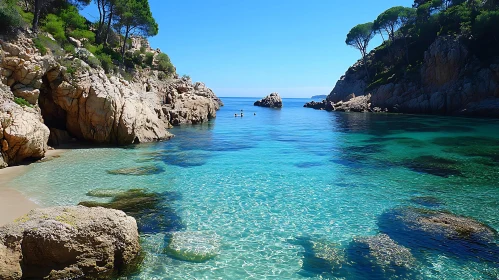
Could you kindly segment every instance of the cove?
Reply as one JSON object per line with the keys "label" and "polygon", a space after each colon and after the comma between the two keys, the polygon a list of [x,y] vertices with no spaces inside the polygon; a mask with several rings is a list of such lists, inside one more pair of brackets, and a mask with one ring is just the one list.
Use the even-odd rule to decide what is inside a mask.
{"label": "cove", "polygon": [[[413,279],[496,279],[499,275],[499,264],[496,256],[488,252],[498,252],[496,232],[499,228],[499,190],[498,186],[499,120],[427,116],[328,112],[301,108],[307,99],[283,99],[283,109],[253,107],[254,98],[222,98],[225,105],[217,114],[217,118],[201,125],[177,127],[170,131],[177,136],[166,142],[138,145],[131,148],[102,148],[72,150],[53,160],[30,166],[28,172],[14,181],[12,185],[42,206],[75,205],[83,201],[109,202],[109,197],[89,197],[87,193],[99,189],[122,190],[142,189],[159,194],[171,194],[163,208],[173,212],[178,225],[171,229],[143,231],[141,239],[145,254],[142,269],[129,279],[268,279],[303,279],[308,278],[351,279],[407,277]],[[397,232],[394,227],[404,227],[393,209],[417,209],[418,213],[449,213],[474,220],[471,227],[459,228],[460,235],[457,250],[444,250],[436,245],[420,246],[421,240],[404,239],[400,232],[412,231],[412,224]],[[207,240],[216,235],[217,255],[203,262],[186,261],[167,253],[172,231],[193,232]],[[383,252],[383,246],[392,246],[407,256],[401,260],[396,254],[385,265],[377,252]],[[486,225],[486,238],[470,245],[474,232],[482,224]],[[148,170],[153,168],[162,172],[146,172],[137,177],[108,170]],[[233,117],[243,109],[245,117]],[[438,231],[443,240],[447,231]]]}

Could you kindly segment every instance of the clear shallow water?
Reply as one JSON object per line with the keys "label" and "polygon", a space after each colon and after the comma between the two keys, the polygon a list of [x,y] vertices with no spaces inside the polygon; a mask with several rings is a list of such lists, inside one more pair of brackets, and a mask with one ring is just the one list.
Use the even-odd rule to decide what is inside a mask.
{"label": "clear shallow water", "polygon": [[[282,110],[254,107],[252,98],[223,98],[225,105],[218,113],[216,120],[206,124],[172,129],[176,137],[168,142],[141,145],[126,149],[107,149],[73,150],[52,161],[33,165],[28,173],[18,178],[13,185],[43,206],[71,205],[91,199],[85,193],[98,188],[117,188],[122,189],[143,188],[156,192],[169,192],[174,194],[168,202],[183,226],[181,230],[214,233],[221,237],[221,249],[218,257],[203,263],[191,263],[171,258],[163,251],[168,241],[168,233],[154,232],[142,235],[143,246],[147,254],[142,272],[129,279],[281,279],[325,278],[338,279],[389,278],[442,279],[498,279],[499,263],[439,251],[411,249],[417,260],[410,274],[386,273],[382,276],[370,274],[367,267],[345,264],[334,274],[322,266],[310,268],[310,244],[319,242],[345,251],[354,237],[379,234],[379,216],[396,206],[425,207],[429,206],[474,218],[498,230],[499,224],[499,121],[425,116],[385,115],[325,112],[302,108],[307,99],[285,99]],[[110,175],[105,170],[150,165],[161,167],[165,172],[144,176]],[[414,198],[432,196],[438,205],[420,205],[414,202]],[[440,158],[446,158],[441,165],[427,165]],[[244,118],[233,116],[244,109]]]}

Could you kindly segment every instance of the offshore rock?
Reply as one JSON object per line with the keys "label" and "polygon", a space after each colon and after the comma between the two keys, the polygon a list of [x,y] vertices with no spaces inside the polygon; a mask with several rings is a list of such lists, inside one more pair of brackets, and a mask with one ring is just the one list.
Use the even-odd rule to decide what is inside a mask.
{"label": "offshore rock", "polygon": [[78,278],[89,279],[107,279],[113,274],[133,263],[140,251],[139,238],[135,219],[120,211],[101,208],[90,208],[79,206],[71,207],[57,207],[33,210],[28,214],[7,225],[0,228],[0,279],[74,279]]}
{"label": "offshore rock", "polygon": [[255,102],[254,105],[255,106],[265,107],[274,108],[281,108],[283,104],[282,101],[282,100],[278,93],[271,93],[271,94],[260,100]]}

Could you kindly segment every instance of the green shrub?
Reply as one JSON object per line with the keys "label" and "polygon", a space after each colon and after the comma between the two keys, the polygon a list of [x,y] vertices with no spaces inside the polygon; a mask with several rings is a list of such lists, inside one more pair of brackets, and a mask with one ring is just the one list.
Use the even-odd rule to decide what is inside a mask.
{"label": "green shrub", "polygon": [[75,46],[73,46],[73,45],[69,43],[65,43],[63,46],[63,49],[68,53],[75,54]]}
{"label": "green shrub", "polygon": [[158,75],[158,79],[162,81],[166,79],[167,77],[167,75],[163,72],[159,72]]}
{"label": "green shrub", "polygon": [[103,49],[103,45],[102,44],[97,46],[94,45],[89,42],[86,42],[84,45],[85,48],[93,54],[96,55],[102,53]]}
{"label": "green shrub", "polygon": [[150,52],[147,52],[145,56],[144,63],[149,66],[152,66],[153,64],[154,57],[154,53]]}
{"label": "green shrub", "polygon": [[72,30],[79,29],[87,29],[86,23],[86,19],[82,16],[80,15],[78,10],[75,6],[71,5],[68,5],[67,7],[63,9],[60,13],[60,18],[62,21],[65,29],[67,32],[70,28]]}
{"label": "green shrub", "polygon": [[41,54],[42,55],[46,55],[47,51],[47,49],[43,44],[39,38],[35,38],[34,40],[33,38],[33,42],[35,46],[39,51]]}
{"label": "green shrub", "polygon": [[133,54],[132,56],[132,60],[135,65],[141,65],[143,62],[143,58],[142,54],[140,50],[136,50]]}
{"label": "green shrub", "polygon": [[64,42],[66,39],[64,28],[64,24],[62,20],[56,15],[52,14],[48,14],[44,21],[44,24],[41,29],[53,35],[57,42]]}
{"label": "green shrub", "polygon": [[0,33],[5,33],[13,29],[21,26],[23,22],[23,20],[21,16],[15,6],[14,2],[12,1],[2,1],[0,4]]}
{"label": "green shrub", "polygon": [[102,66],[100,61],[97,57],[93,56],[88,56],[88,59],[87,57],[86,61],[93,69],[94,67],[94,69]]}
{"label": "green shrub", "polygon": [[158,54],[156,60],[157,58],[158,66],[158,70],[163,71],[170,75],[174,73],[175,73],[175,69],[168,56],[169,55],[163,54],[165,53],[160,53],[161,54]]}
{"label": "green shrub", "polygon": [[82,39],[87,39],[90,44],[93,44],[95,41],[95,33],[89,30],[79,29],[77,29],[68,33],[71,37],[81,40]]}
{"label": "green shrub", "polygon": [[143,46],[140,47],[140,52],[141,54],[145,54],[146,52],[146,48]]}
{"label": "green shrub", "polygon": [[31,26],[32,23],[34,18],[34,14],[30,12],[26,12],[22,10],[19,6],[16,6],[21,17],[26,25]]}
{"label": "green shrub", "polygon": [[182,76],[182,78],[190,80],[191,78],[189,75],[185,74]]}
{"label": "green shrub", "polygon": [[96,56],[99,60],[103,69],[104,69],[106,73],[110,73],[113,70],[114,66],[111,56],[107,54],[103,53],[100,54]]}
{"label": "green shrub", "polygon": [[32,107],[32,106],[28,101],[23,98],[17,97],[14,98],[15,103],[21,106],[23,106]]}

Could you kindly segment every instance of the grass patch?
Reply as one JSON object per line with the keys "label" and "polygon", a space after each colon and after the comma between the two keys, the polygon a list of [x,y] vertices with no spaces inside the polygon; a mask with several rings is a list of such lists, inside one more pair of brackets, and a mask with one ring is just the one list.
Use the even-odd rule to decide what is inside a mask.
{"label": "grass patch", "polygon": [[32,108],[33,106],[28,101],[23,98],[19,97],[15,97],[14,99],[15,103],[21,106],[26,106]]}

